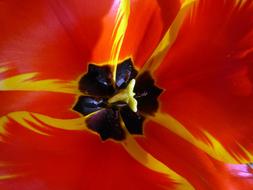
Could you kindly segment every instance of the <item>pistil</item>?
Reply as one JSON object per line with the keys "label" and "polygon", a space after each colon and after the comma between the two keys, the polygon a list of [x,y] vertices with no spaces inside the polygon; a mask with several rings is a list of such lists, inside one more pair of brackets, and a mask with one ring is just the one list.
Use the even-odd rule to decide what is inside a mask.
{"label": "pistil", "polygon": [[132,79],[129,83],[127,87],[126,88],[121,90],[115,95],[108,100],[108,103],[113,104],[111,103],[121,102],[125,102],[130,107],[133,112],[137,112],[137,101],[134,97],[135,95],[134,91],[135,81],[136,83],[135,79]]}

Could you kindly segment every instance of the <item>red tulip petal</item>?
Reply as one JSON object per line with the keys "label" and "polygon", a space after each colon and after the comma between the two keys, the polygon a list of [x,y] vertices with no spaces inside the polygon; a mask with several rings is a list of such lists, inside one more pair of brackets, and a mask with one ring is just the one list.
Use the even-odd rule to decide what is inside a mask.
{"label": "red tulip petal", "polygon": [[74,117],[80,116],[78,114],[72,111],[71,110],[71,109],[74,105],[76,99],[75,96],[71,96],[67,94],[56,93],[38,92],[0,92],[1,101],[0,116],[0,117],[12,112],[23,111],[35,112],[43,114],[45,114],[56,117],[61,117],[65,118]]}
{"label": "red tulip petal", "polygon": [[195,4],[197,2],[194,0],[186,0],[181,3],[181,6],[175,18],[167,30],[163,37],[146,62],[142,69],[142,72],[148,71],[152,73],[157,69],[162,62],[168,51],[172,46],[177,38],[178,34],[179,31],[181,27],[186,16]]}
{"label": "red tulip petal", "polygon": [[[75,99],[74,95],[68,96],[61,94],[47,92],[59,92],[77,94],[77,80],[80,75],[85,72],[87,63],[90,58],[94,47],[100,35],[102,28],[101,23],[104,15],[109,11],[112,1],[99,2],[95,1],[90,2],[86,1],[84,2],[76,0],[72,1],[65,0],[61,1],[35,1],[26,0],[21,3],[15,0],[9,1],[1,1],[0,12],[0,23],[1,27],[0,36],[0,91],[1,89],[0,98],[2,103],[0,111],[1,115],[4,115],[14,111],[22,111],[26,110],[56,116],[67,117],[77,115],[69,111],[74,103]],[[15,91],[24,91],[22,93]],[[37,91],[32,94],[31,91]]]}
{"label": "red tulip petal", "polygon": [[179,122],[168,114],[161,113],[157,113],[154,117],[150,117],[148,118],[152,120],[169,130],[183,139],[187,141],[196,147],[197,147],[202,151],[208,154],[214,158],[220,161],[228,163],[246,163],[251,162],[252,158],[253,160],[253,155],[245,149],[242,145],[238,144],[238,152],[232,152],[226,149],[222,143],[220,142],[214,137],[211,134],[204,130],[201,131],[203,135],[196,135],[192,133]]}
{"label": "red tulip petal", "polygon": [[[23,127],[16,121],[10,119],[5,129],[7,132],[2,138],[0,144],[0,188],[6,190],[31,189],[36,189],[50,190],[61,189],[65,190],[74,189],[113,189],[146,189],[150,190],[157,189],[164,189],[164,187],[171,187],[172,183],[166,177],[143,166],[130,156],[123,148],[122,144],[111,141],[106,141],[102,143],[97,135],[92,135],[83,131],[67,131],[60,129],[52,131],[49,136],[39,134],[34,131]],[[39,126],[43,124],[41,119],[48,121],[54,119],[39,115],[33,114],[33,117],[37,122],[28,119],[27,123],[36,128],[43,129]],[[51,126],[47,126],[43,130],[48,130]]]}
{"label": "red tulip petal", "polygon": [[[141,66],[146,60],[159,41],[166,28],[172,21],[176,14],[179,7],[179,1],[174,1],[170,0],[168,1],[160,0],[154,1],[150,0],[144,1],[134,1],[132,0],[130,6],[130,13],[128,21],[128,25],[120,52],[120,59],[124,59],[129,56],[133,57],[136,65]],[[115,1],[110,12],[104,19],[104,29],[101,35],[101,37],[96,47],[93,55],[93,59],[97,62],[107,61],[110,57],[111,49],[113,41],[112,36],[115,24],[116,11],[119,5],[119,1]]]}
{"label": "red tulip petal", "polygon": [[112,1],[81,1],[77,0],[71,1],[66,0],[60,1],[36,1],[27,0],[20,2],[16,0],[8,1],[1,1],[0,12],[0,23],[1,27],[0,36],[0,62],[1,66],[6,65],[14,70],[16,74],[20,73],[35,72],[39,72],[48,78],[75,79],[86,69],[86,64],[90,59],[94,47],[100,35],[102,28],[102,20],[104,15],[109,11]]}
{"label": "red tulip petal", "polygon": [[73,94],[77,94],[79,93],[78,89],[78,85],[77,82],[73,81],[67,81],[56,79],[36,79],[36,77],[40,74],[36,73],[21,73],[23,74],[13,75],[15,76],[1,75],[0,73],[0,89],[3,91],[35,91],[42,92],[40,91],[52,92],[56,92]]}
{"label": "red tulip petal", "polygon": [[138,141],[144,148],[147,151],[173,170],[190,182],[194,187],[194,188],[199,190],[214,189],[220,190],[229,189],[227,190],[242,189],[239,187],[246,187],[243,189],[253,189],[253,178],[246,179],[239,176],[235,176],[223,163],[216,161],[211,157],[191,144],[182,139],[182,138],[167,130],[160,125],[153,122],[147,122],[145,128],[145,138],[139,138]]}
{"label": "red tulip petal", "polygon": [[167,27],[172,21],[176,15],[179,8],[180,2],[177,0],[166,0],[166,4],[164,0],[151,1],[153,0],[149,0],[145,1],[132,1],[131,6],[131,10],[129,22],[122,48],[121,57],[123,58],[127,56],[132,56],[136,64],[140,66],[146,61],[153,50],[161,38]]}
{"label": "red tulip petal", "polygon": [[179,121],[196,137],[206,139],[204,131],[209,133],[224,146],[229,153],[235,157],[239,156],[244,160],[252,161],[252,155],[248,155],[244,152],[253,151],[253,129],[252,131],[253,123],[252,117],[253,109],[252,76],[253,70],[251,62],[253,61],[252,49],[253,45],[252,37],[253,31],[253,8],[252,1],[245,1],[244,4],[235,4],[235,1],[201,0],[198,5],[192,16],[186,20],[175,43],[164,62],[156,73],[156,77],[158,81],[158,85],[166,90],[161,97],[161,110],[167,112]]}
{"label": "red tulip petal", "polygon": [[69,111],[72,107],[75,101],[75,95],[79,94],[77,82],[73,81],[68,81],[56,79],[44,79],[40,77],[41,75],[37,73],[25,73],[16,75],[8,68],[4,72],[0,73],[0,96],[1,102],[0,115],[4,115],[14,111],[24,111],[24,110],[42,113],[57,116],[66,116],[75,114]]}
{"label": "red tulip petal", "polygon": [[[126,150],[134,159],[147,168],[151,170],[159,173],[162,174],[169,179],[172,183],[173,184],[171,188],[181,190],[187,189],[190,190],[194,189],[190,183],[181,176],[176,173],[165,165],[150,154],[143,149],[137,142],[133,137],[128,134],[128,135],[127,139],[123,142],[123,145]],[[170,188],[167,185],[166,189]]]}

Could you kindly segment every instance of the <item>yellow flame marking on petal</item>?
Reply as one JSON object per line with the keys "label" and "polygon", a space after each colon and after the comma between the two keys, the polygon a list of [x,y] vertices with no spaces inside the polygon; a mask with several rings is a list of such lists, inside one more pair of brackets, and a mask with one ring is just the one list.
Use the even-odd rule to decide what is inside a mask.
{"label": "yellow flame marking on petal", "polygon": [[0,73],[6,72],[6,71],[10,69],[7,67],[2,67],[4,66],[0,67]]}
{"label": "yellow flame marking on petal", "polygon": [[[128,131],[122,119],[121,120],[121,125],[123,128],[126,134],[126,138],[125,140],[121,142],[126,151],[130,154],[129,155],[142,165],[151,170],[158,173],[162,174],[168,178],[177,185],[174,189],[181,190],[194,190],[194,189],[190,183],[185,179],[169,168],[164,164],[160,161],[158,160],[142,148],[138,143]],[[169,188],[164,188],[167,189]]]}
{"label": "yellow flame marking on petal", "polygon": [[155,71],[159,66],[162,62],[166,54],[170,48],[174,43],[177,37],[177,36],[185,17],[189,10],[194,4],[196,0],[184,0],[182,4],[180,9],[176,17],[160,42],[154,51],[151,56],[145,64],[142,70],[143,71],[149,70],[151,73]]}
{"label": "yellow flame marking on petal", "polygon": [[154,117],[150,117],[148,118],[158,123],[162,126],[163,126],[182,138],[200,149],[212,157],[220,161],[227,163],[235,164],[242,163],[248,163],[253,161],[253,155],[240,145],[242,152],[245,153],[248,158],[245,158],[245,156],[235,153],[232,154],[227,151],[221,143],[210,134],[206,131],[203,131],[203,133],[206,137],[208,139],[209,143],[202,140],[195,137],[179,122],[171,116],[167,114],[163,113],[157,113]]}
{"label": "yellow flame marking on petal", "polygon": [[6,133],[6,131],[5,127],[9,120],[8,119],[6,116],[2,116],[4,117],[0,117],[0,134],[2,134]]}
{"label": "yellow flame marking on petal", "polygon": [[18,165],[11,162],[9,162],[3,161],[5,162],[1,161],[0,164],[0,168],[9,167],[15,166]]}
{"label": "yellow flame marking on petal", "polygon": [[46,132],[49,132],[50,128],[55,128],[65,130],[76,130],[80,131],[87,130],[87,128],[85,124],[85,117],[76,118],[72,119],[60,119],[51,117],[41,114],[23,111],[19,111],[21,112],[14,112],[8,114],[8,115],[0,117],[0,134],[4,135],[8,135],[6,130],[6,126],[10,119],[18,123],[25,128],[30,130],[36,133],[47,136],[50,135]]}
{"label": "yellow flame marking on petal", "polygon": [[79,94],[77,82],[71,81],[64,81],[56,79],[36,80],[34,80],[34,77],[38,74],[36,73],[27,73],[23,74],[17,75],[1,80],[0,81],[0,91],[37,91],[56,92],[72,94]]}
{"label": "yellow flame marking on petal", "polygon": [[235,5],[239,7],[240,8],[244,7],[242,6],[249,0],[235,0]]}
{"label": "yellow flame marking on petal", "polygon": [[4,175],[0,175],[0,180],[6,180],[16,178],[22,176],[19,174],[6,174]]}
{"label": "yellow flame marking on petal", "polygon": [[130,0],[121,0],[118,10],[116,18],[116,23],[113,32],[112,37],[114,40],[111,51],[111,57],[109,62],[113,67],[113,76],[114,82],[116,79],[116,72],[117,66],[119,59],[120,52],[123,42],[127,28],[129,16],[130,14]]}
{"label": "yellow flame marking on petal", "polygon": [[7,115],[8,119],[11,119],[18,123],[24,127],[30,130],[39,134],[45,135],[49,135],[48,134],[36,128],[32,125],[30,123],[34,124],[40,128],[43,128],[43,125],[39,122],[28,112],[22,111],[24,112],[14,112],[10,113]]}
{"label": "yellow flame marking on petal", "polygon": [[71,119],[59,119],[55,118],[40,114],[34,113],[32,113],[32,115],[42,122],[54,128],[56,128],[66,130],[79,130],[77,131],[87,130],[87,128],[85,124],[85,121],[86,117],[83,117]]}
{"label": "yellow flame marking on petal", "polygon": [[135,140],[131,135],[127,135],[127,138],[122,143],[125,149],[134,159],[147,168],[153,171],[164,175],[170,179],[170,181],[174,182],[176,186],[175,189],[180,190],[192,190],[194,189],[190,183],[185,179],[169,168],[164,164],[155,158],[150,154],[143,149]]}

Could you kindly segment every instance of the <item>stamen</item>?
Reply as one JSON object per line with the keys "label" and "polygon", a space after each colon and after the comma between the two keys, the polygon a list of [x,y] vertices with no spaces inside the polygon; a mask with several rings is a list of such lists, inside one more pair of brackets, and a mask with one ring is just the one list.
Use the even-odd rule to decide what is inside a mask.
{"label": "stamen", "polygon": [[111,104],[117,102],[124,102],[128,104],[132,111],[137,112],[137,101],[134,97],[135,93],[133,92],[135,84],[135,79],[132,79],[129,83],[127,87],[119,92],[119,93],[114,96],[107,101]]}
{"label": "stamen", "polygon": [[155,82],[149,72],[143,73],[136,78],[138,72],[134,67],[132,60],[129,58],[118,64],[116,75],[116,81],[113,82],[112,71],[109,65],[98,66],[94,64],[90,64],[88,68],[88,72],[79,80],[79,91],[85,94],[78,97],[78,99],[72,109],[77,112],[87,117],[85,121],[87,128],[94,132],[99,134],[102,140],[113,139],[117,141],[121,141],[125,139],[126,135],[120,123],[121,118],[126,128],[131,135],[143,135],[143,126],[145,118],[143,114],[152,115],[157,111],[159,106],[158,97],[161,94],[162,90],[155,85]]}

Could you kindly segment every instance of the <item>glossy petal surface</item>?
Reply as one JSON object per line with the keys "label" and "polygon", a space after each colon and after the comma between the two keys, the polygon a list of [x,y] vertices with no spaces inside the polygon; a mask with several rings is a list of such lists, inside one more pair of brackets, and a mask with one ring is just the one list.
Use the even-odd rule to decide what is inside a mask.
{"label": "glossy petal surface", "polygon": [[[165,177],[144,167],[137,162],[123,149],[122,145],[111,142],[101,143],[97,135],[91,134],[85,128],[83,118],[71,110],[78,93],[77,79],[86,72],[87,64],[91,61],[99,63],[110,58],[100,59],[103,51],[95,51],[103,39],[108,46],[102,46],[104,50],[110,49],[108,41],[103,35],[107,30],[107,26],[114,26],[115,11],[118,5],[117,1],[75,1],[32,1],[26,0],[21,2],[13,0],[14,1],[1,1],[0,11],[1,19],[0,62],[1,66],[0,73],[1,81],[9,78],[16,77],[14,82],[23,84],[20,86],[6,83],[0,94],[1,100],[0,119],[1,125],[0,148],[1,152],[0,159],[1,174],[0,181],[0,188],[6,190],[32,189],[36,190],[100,189],[161,189],[165,186],[169,188],[173,184]],[[153,12],[157,12],[156,18],[160,18],[159,11],[159,5],[155,3],[147,3],[142,10],[130,18],[132,23],[138,17],[140,18],[138,22],[146,26],[148,22],[143,22],[138,13],[144,14],[151,10],[150,19]],[[140,2],[135,1],[132,10],[136,10],[142,6]],[[127,54],[132,54],[134,46],[129,46]],[[135,38],[134,32],[129,36]],[[163,28],[158,27],[158,32]],[[157,37],[153,45],[158,41]],[[147,41],[145,46],[149,47]],[[140,41],[143,37],[138,37]],[[85,113],[90,113],[86,109]]]}
{"label": "glossy petal surface", "polygon": [[253,18],[252,11],[253,9],[251,1],[245,1],[240,3],[232,0],[224,2],[218,1],[200,0],[195,8],[185,21],[177,40],[167,56],[166,59],[156,73],[158,84],[166,89],[166,92],[161,96],[162,110],[172,115],[179,121],[194,135],[204,140],[203,130],[209,132],[222,143],[229,152],[249,159],[242,148],[243,146],[248,151],[252,151],[252,132],[253,121],[251,116],[253,106],[252,85],[252,51],[253,43],[252,38]]}
{"label": "glossy petal surface", "polygon": [[[251,116],[253,112],[252,79],[253,69],[252,64],[253,10],[252,1],[229,0],[225,1],[213,0],[198,0],[194,8],[190,10],[176,40],[162,64],[155,73],[154,80],[144,73],[136,85],[140,90],[137,95],[151,94],[157,98],[161,91],[154,83],[165,90],[160,99],[160,110],[157,101],[148,97],[138,104],[140,111],[135,114],[129,109],[122,109],[121,114],[126,126],[120,126],[120,113],[112,109],[101,109],[100,100],[85,96],[80,96],[80,91],[101,97],[101,91],[107,90],[105,96],[113,94],[111,77],[107,78],[108,69],[93,73],[95,77],[83,79],[86,87],[78,88],[78,81],[89,68],[88,63],[104,64],[110,61],[118,7],[125,1],[111,0],[100,1],[60,0],[31,1],[3,0],[0,4],[0,96],[1,100],[0,117],[0,189],[7,190],[18,190],[22,189],[37,190],[108,189],[137,190],[184,189],[216,190],[252,189],[252,172],[249,165],[224,164],[220,161],[240,162],[242,157],[247,162],[253,149],[252,129],[253,125]],[[127,27],[119,54],[119,61],[132,59],[139,70],[149,58],[177,14],[180,6],[180,0],[131,0],[130,14],[127,18]],[[135,71],[129,63],[123,70],[117,80],[118,87],[124,87],[134,76]],[[106,140],[116,129],[114,139],[127,137],[121,144],[113,140],[101,141],[97,134],[93,134],[89,129],[99,132],[103,129],[105,125],[107,130],[101,138]],[[142,129],[143,113],[148,114],[150,120]],[[144,138],[123,133],[126,128],[133,134],[144,134]],[[74,109],[84,115],[84,118],[71,109],[76,105]],[[149,86],[149,94],[142,87]]]}

